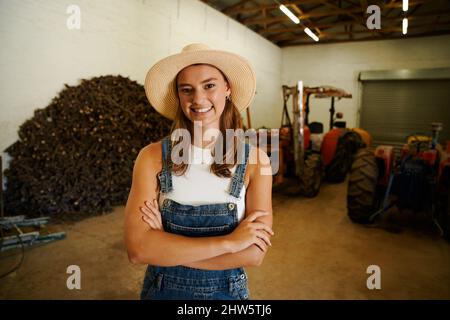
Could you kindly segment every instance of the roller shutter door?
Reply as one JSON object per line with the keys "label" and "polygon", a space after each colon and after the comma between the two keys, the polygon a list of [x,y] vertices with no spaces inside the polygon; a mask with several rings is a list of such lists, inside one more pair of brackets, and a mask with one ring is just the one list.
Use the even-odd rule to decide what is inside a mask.
{"label": "roller shutter door", "polygon": [[431,122],[443,122],[443,127],[438,140],[442,143],[450,139],[450,79],[402,80],[378,80],[362,80],[362,92],[360,122],[360,126],[371,133],[375,145],[382,144],[389,144],[400,145],[404,143],[408,135],[415,133],[431,134]]}

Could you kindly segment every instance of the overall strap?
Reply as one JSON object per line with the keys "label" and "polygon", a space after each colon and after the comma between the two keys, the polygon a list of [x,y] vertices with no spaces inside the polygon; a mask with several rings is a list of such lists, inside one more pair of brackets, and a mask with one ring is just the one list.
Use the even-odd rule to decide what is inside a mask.
{"label": "overall strap", "polygon": [[163,138],[161,142],[162,144],[162,170],[158,175],[158,176],[160,183],[160,189],[161,193],[167,193],[172,191],[173,190],[172,179],[171,171],[169,167],[168,160],[171,155],[171,143],[170,136],[168,136]]}
{"label": "overall strap", "polygon": [[247,166],[250,148],[250,145],[246,142],[244,146],[245,148],[244,157],[243,161],[239,161],[243,159],[238,159],[238,163],[237,167],[233,176],[232,177],[231,183],[229,191],[229,194],[236,198],[239,198],[241,190],[244,185],[244,179]]}

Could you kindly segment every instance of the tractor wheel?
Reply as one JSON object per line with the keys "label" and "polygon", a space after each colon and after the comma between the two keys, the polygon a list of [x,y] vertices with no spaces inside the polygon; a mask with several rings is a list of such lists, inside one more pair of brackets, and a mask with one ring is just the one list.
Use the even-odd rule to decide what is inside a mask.
{"label": "tractor wheel", "polygon": [[445,202],[445,198],[444,201],[442,208],[446,211],[443,211],[443,214],[441,222],[442,224],[441,228],[442,227],[444,234],[445,235],[443,235],[446,240],[450,241],[450,192],[449,192],[446,198],[447,198]]}
{"label": "tractor wheel", "polygon": [[377,207],[377,197],[378,167],[376,161],[375,155],[367,149],[360,149],[356,154],[351,170],[348,184],[347,197],[347,206],[349,218],[354,222],[365,224],[370,223],[369,218],[376,209]]}
{"label": "tractor wheel", "polygon": [[438,194],[438,199],[436,208],[437,210],[437,218],[438,222],[442,229],[444,234],[443,233],[444,238],[450,241],[450,167],[447,166],[443,171],[440,178],[439,184],[439,188],[440,192]]}
{"label": "tractor wheel", "polygon": [[311,198],[316,196],[319,192],[322,178],[322,171],[323,169],[321,156],[315,153],[308,156],[305,161],[305,165],[303,173],[300,177],[300,192],[305,196]]}
{"label": "tractor wheel", "polygon": [[326,169],[326,177],[329,182],[339,183],[344,181],[348,172],[349,172],[353,159],[355,152],[363,146],[362,140],[358,133],[348,130],[339,138],[337,145],[335,154],[331,162]]}

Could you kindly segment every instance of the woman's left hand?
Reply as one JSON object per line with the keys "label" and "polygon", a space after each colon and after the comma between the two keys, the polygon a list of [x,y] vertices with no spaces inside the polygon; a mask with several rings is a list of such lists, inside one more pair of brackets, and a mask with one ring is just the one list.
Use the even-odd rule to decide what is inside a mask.
{"label": "woman's left hand", "polygon": [[142,220],[147,223],[150,227],[151,229],[158,230],[163,230],[161,214],[159,210],[159,206],[157,200],[153,198],[153,201],[144,201],[144,206],[139,208],[142,214]]}

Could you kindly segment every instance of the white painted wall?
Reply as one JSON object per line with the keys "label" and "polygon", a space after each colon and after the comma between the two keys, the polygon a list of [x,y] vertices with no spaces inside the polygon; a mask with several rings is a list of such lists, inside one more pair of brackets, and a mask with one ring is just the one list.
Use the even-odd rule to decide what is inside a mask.
{"label": "white painted wall", "polygon": [[[254,65],[257,76],[257,95],[251,107],[253,126],[278,126],[278,122],[270,116],[273,105],[278,105],[281,98],[279,89],[281,84],[281,49],[235,21],[197,0],[72,0],[0,0],[0,95],[1,99],[0,114],[0,150],[2,151],[19,138],[17,134],[20,124],[32,116],[35,109],[44,108],[63,88],[63,84],[76,85],[80,79],[109,74],[126,76],[143,84],[147,70],[159,59],[178,52],[186,45],[193,42],[203,42],[214,48],[232,51],[246,57]],[[67,7],[74,4],[81,8],[81,30],[69,30],[66,26],[66,21],[69,16],[66,12]]]}
{"label": "white painted wall", "polygon": [[[443,36],[414,38],[406,38],[395,40],[371,41],[336,44],[324,44],[307,46],[287,47],[282,49],[282,83],[291,86],[295,85],[298,80],[303,80],[305,86],[331,85],[343,89],[353,94],[353,99],[342,99],[336,103],[336,109],[343,112],[348,127],[354,127],[358,125],[359,121],[360,92],[361,88],[358,81],[358,76],[361,71],[372,70],[405,69],[412,69],[450,67],[450,35]],[[311,115],[310,120],[324,123],[324,129],[328,130],[330,99],[320,99],[310,98]]]}

